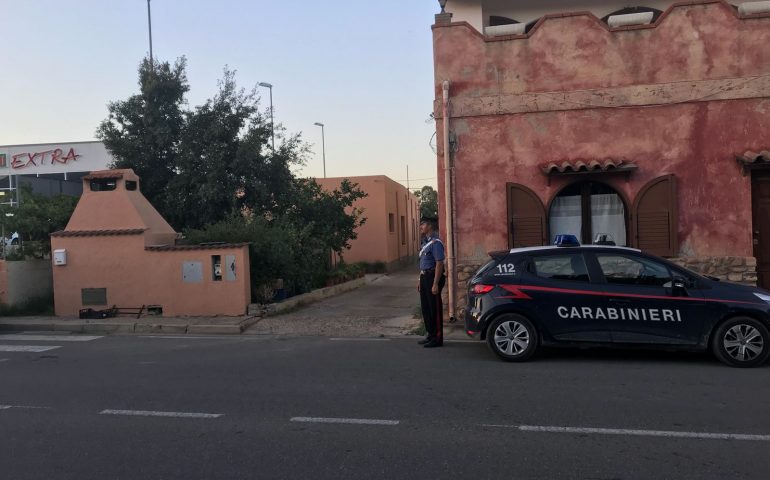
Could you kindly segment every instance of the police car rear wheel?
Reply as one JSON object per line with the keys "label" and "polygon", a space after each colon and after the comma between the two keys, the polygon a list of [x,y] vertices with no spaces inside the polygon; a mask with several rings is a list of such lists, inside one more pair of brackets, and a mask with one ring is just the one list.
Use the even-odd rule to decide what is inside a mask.
{"label": "police car rear wheel", "polygon": [[504,360],[515,362],[522,362],[528,360],[536,351],[539,341],[537,332],[533,324],[526,318],[517,314],[505,314],[496,318],[490,325],[487,331],[487,343],[494,353]]}
{"label": "police car rear wheel", "polygon": [[765,326],[760,322],[750,317],[736,317],[723,323],[718,327],[712,340],[712,349],[716,357],[725,364],[736,367],[753,367],[763,364],[770,355],[770,334]]}

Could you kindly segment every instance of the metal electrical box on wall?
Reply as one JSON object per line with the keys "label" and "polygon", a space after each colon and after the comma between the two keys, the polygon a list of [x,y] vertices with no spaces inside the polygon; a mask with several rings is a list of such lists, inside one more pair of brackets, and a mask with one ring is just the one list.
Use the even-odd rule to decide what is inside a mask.
{"label": "metal electrical box on wall", "polygon": [[54,258],[54,265],[61,266],[67,265],[67,253],[65,249],[56,249],[53,256]]}
{"label": "metal electrical box on wall", "polygon": [[183,278],[183,283],[203,283],[203,266],[202,262],[191,261],[183,262],[182,268]]}

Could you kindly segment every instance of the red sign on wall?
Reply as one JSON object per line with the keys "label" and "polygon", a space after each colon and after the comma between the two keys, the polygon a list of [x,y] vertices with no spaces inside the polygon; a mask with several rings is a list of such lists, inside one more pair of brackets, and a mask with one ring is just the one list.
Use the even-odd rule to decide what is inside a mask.
{"label": "red sign on wall", "polygon": [[[76,154],[74,148],[70,148],[66,155],[60,147],[55,149],[40,152],[28,153],[22,153],[16,154],[11,157],[11,168],[15,170],[25,169],[29,167],[60,164],[65,165],[69,162],[77,160],[81,155]],[[6,155],[2,155],[2,157],[3,161]],[[0,163],[0,167],[4,165]]]}

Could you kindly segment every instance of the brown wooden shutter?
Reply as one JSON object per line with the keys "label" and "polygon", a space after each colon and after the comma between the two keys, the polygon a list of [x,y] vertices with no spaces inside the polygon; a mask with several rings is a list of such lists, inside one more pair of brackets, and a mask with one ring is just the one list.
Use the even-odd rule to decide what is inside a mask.
{"label": "brown wooden shutter", "polygon": [[509,244],[510,248],[546,245],[546,214],[543,204],[537,195],[530,189],[520,184],[507,184],[508,198],[508,214]]}
{"label": "brown wooden shutter", "polygon": [[666,175],[655,179],[648,183],[639,193],[634,203],[633,212],[636,247],[649,253],[660,256],[672,257],[678,254],[677,201],[676,184],[674,175]]}

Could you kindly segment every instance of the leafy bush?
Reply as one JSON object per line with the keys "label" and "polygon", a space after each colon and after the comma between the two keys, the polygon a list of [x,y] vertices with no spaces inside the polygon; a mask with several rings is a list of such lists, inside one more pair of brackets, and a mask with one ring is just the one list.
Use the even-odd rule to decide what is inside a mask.
{"label": "leafy bush", "polygon": [[252,301],[266,303],[272,299],[275,281],[279,279],[283,280],[285,290],[292,294],[303,293],[323,285],[325,279],[326,261],[322,251],[314,251],[312,242],[304,242],[303,232],[284,222],[275,221],[269,222],[261,217],[247,218],[233,216],[225,220],[208,226],[200,230],[186,230],[184,243],[195,244],[208,242],[249,243],[250,269],[252,288]]}
{"label": "leafy bush", "polygon": [[386,273],[387,269],[385,263],[381,261],[375,262],[357,262],[356,264],[367,274]]}
{"label": "leafy bush", "polygon": [[363,267],[359,264],[348,264],[341,262],[331,271],[326,276],[327,280],[326,282],[327,286],[347,282],[361,277],[366,273]]}

